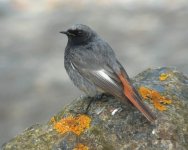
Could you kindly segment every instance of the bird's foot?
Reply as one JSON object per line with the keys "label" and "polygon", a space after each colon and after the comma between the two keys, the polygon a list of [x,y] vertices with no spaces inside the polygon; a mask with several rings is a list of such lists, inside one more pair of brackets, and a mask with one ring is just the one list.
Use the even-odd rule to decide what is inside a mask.
{"label": "bird's foot", "polygon": [[102,99],[103,102],[107,102],[108,101],[107,97],[113,96],[107,93],[101,93],[103,94],[98,94],[93,97],[89,97],[90,99],[90,100],[86,108],[85,113],[86,114],[88,114],[89,109],[91,105],[94,101],[101,101]]}
{"label": "bird's foot", "polygon": [[110,97],[114,97],[113,96],[107,93],[101,93],[103,94],[98,94],[94,96],[95,101],[100,101],[98,100],[106,102],[109,100],[106,98]]}
{"label": "bird's foot", "polygon": [[73,114],[73,116],[86,115],[87,115],[89,114],[85,111],[77,110],[79,111],[73,110],[68,111]]}
{"label": "bird's foot", "polygon": [[101,93],[103,94],[98,94],[93,97],[88,97],[89,102],[88,103],[86,109],[81,111],[70,110],[70,112],[76,115],[76,116],[81,114],[88,115],[89,109],[91,105],[94,101],[96,102],[97,101],[101,101],[106,102],[109,100],[107,98],[112,96],[112,95],[105,93]]}

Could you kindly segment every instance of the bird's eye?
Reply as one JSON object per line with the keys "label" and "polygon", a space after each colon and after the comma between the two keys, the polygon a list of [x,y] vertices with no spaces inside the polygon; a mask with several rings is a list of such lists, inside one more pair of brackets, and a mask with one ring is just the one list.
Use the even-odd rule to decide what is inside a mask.
{"label": "bird's eye", "polygon": [[81,30],[77,30],[77,33],[75,33],[79,36],[82,36],[83,35],[83,31]]}
{"label": "bird's eye", "polygon": [[83,31],[81,30],[68,30],[69,34],[69,35],[76,36],[82,36],[83,35]]}
{"label": "bird's eye", "polygon": [[75,35],[81,37],[79,36],[83,36],[83,31],[81,30],[75,30]]}
{"label": "bird's eye", "polygon": [[80,34],[84,33],[80,30],[76,33]]}

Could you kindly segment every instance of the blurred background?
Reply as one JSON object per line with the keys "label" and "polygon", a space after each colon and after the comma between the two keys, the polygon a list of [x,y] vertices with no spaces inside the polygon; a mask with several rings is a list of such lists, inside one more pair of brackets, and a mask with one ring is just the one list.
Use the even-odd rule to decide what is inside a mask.
{"label": "blurred background", "polygon": [[83,0],[76,1],[70,0],[0,0],[0,101],[0,146],[2,144],[34,123],[40,123],[48,121],[48,119],[73,100],[82,94],[73,86],[66,73],[64,67],[64,49],[67,42],[67,38],[58,32],[66,29],[73,24],[78,23],[89,25],[94,29],[107,41],[108,41],[115,51],[117,56],[125,67],[129,75],[132,77],[147,68],[165,66],[173,66],[188,75],[188,0],[95,0],[97,1]]}

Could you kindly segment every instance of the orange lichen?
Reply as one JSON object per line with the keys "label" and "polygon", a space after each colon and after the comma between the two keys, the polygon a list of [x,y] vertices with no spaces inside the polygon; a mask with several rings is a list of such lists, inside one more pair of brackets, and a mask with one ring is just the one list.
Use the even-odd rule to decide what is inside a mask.
{"label": "orange lichen", "polygon": [[86,146],[80,143],[78,144],[77,145],[73,150],[88,150],[90,149]]}
{"label": "orange lichen", "polygon": [[166,73],[162,73],[162,75],[161,73],[159,77],[160,81],[162,81],[166,80],[169,76],[170,75]]}
{"label": "orange lichen", "polygon": [[60,120],[61,121],[56,122],[55,119],[52,118],[51,120],[54,121],[54,129],[56,129],[56,131],[62,134],[66,133],[67,132],[72,132],[78,135],[79,135],[83,132],[84,132],[85,129],[89,128],[91,120],[88,116],[84,115],[78,115],[80,116],[72,117],[74,116],[69,116]]}
{"label": "orange lichen", "polygon": [[155,108],[161,111],[163,111],[167,109],[165,105],[166,104],[170,104],[173,102],[169,99],[168,99],[163,96],[158,92],[154,90],[144,87],[140,87],[139,91],[141,95],[144,99],[150,99],[153,103]]}
{"label": "orange lichen", "polygon": [[50,123],[55,123],[56,121],[54,116],[50,119]]}

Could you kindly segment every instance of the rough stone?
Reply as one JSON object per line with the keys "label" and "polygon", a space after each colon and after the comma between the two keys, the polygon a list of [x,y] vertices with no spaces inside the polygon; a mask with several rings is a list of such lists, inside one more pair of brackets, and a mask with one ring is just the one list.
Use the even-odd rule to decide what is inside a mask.
{"label": "rough stone", "polygon": [[[4,144],[2,148],[5,150],[14,150],[16,149],[21,150],[25,149],[42,150],[46,150],[50,149],[57,150],[73,150],[79,142],[84,145],[90,150],[133,150],[131,149],[148,150],[184,150],[188,149],[188,78],[184,75],[173,68],[158,68],[156,69],[149,69],[139,74],[134,78],[133,82],[136,88],[144,86],[157,91],[162,95],[172,100],[172,104],[169,104],[166,111],[160,111],[155,108],[150,101],[144,101],[157,116],[157,120],[153,123],[148,122],[141,114],[138,110],[128,103],[124,104],[112,97],[104,97],[99,101],[93,102],[90,108],[88,115],[91,119],[90,127],[81,134],[79,136],[71,132],[68,132],[64,134],[60,134],[55,130],[51,121],[45,124],[36,124],[27,129],[21,134]],[[88,97],[81,97],[67,106],[54,117],[57,121],[71,115],[76,115],[75,112],[81,112],[87,106],[89,99]],[[159,76],[163,73],[167,73],[171,75],[164,81],[159,80]]]}

